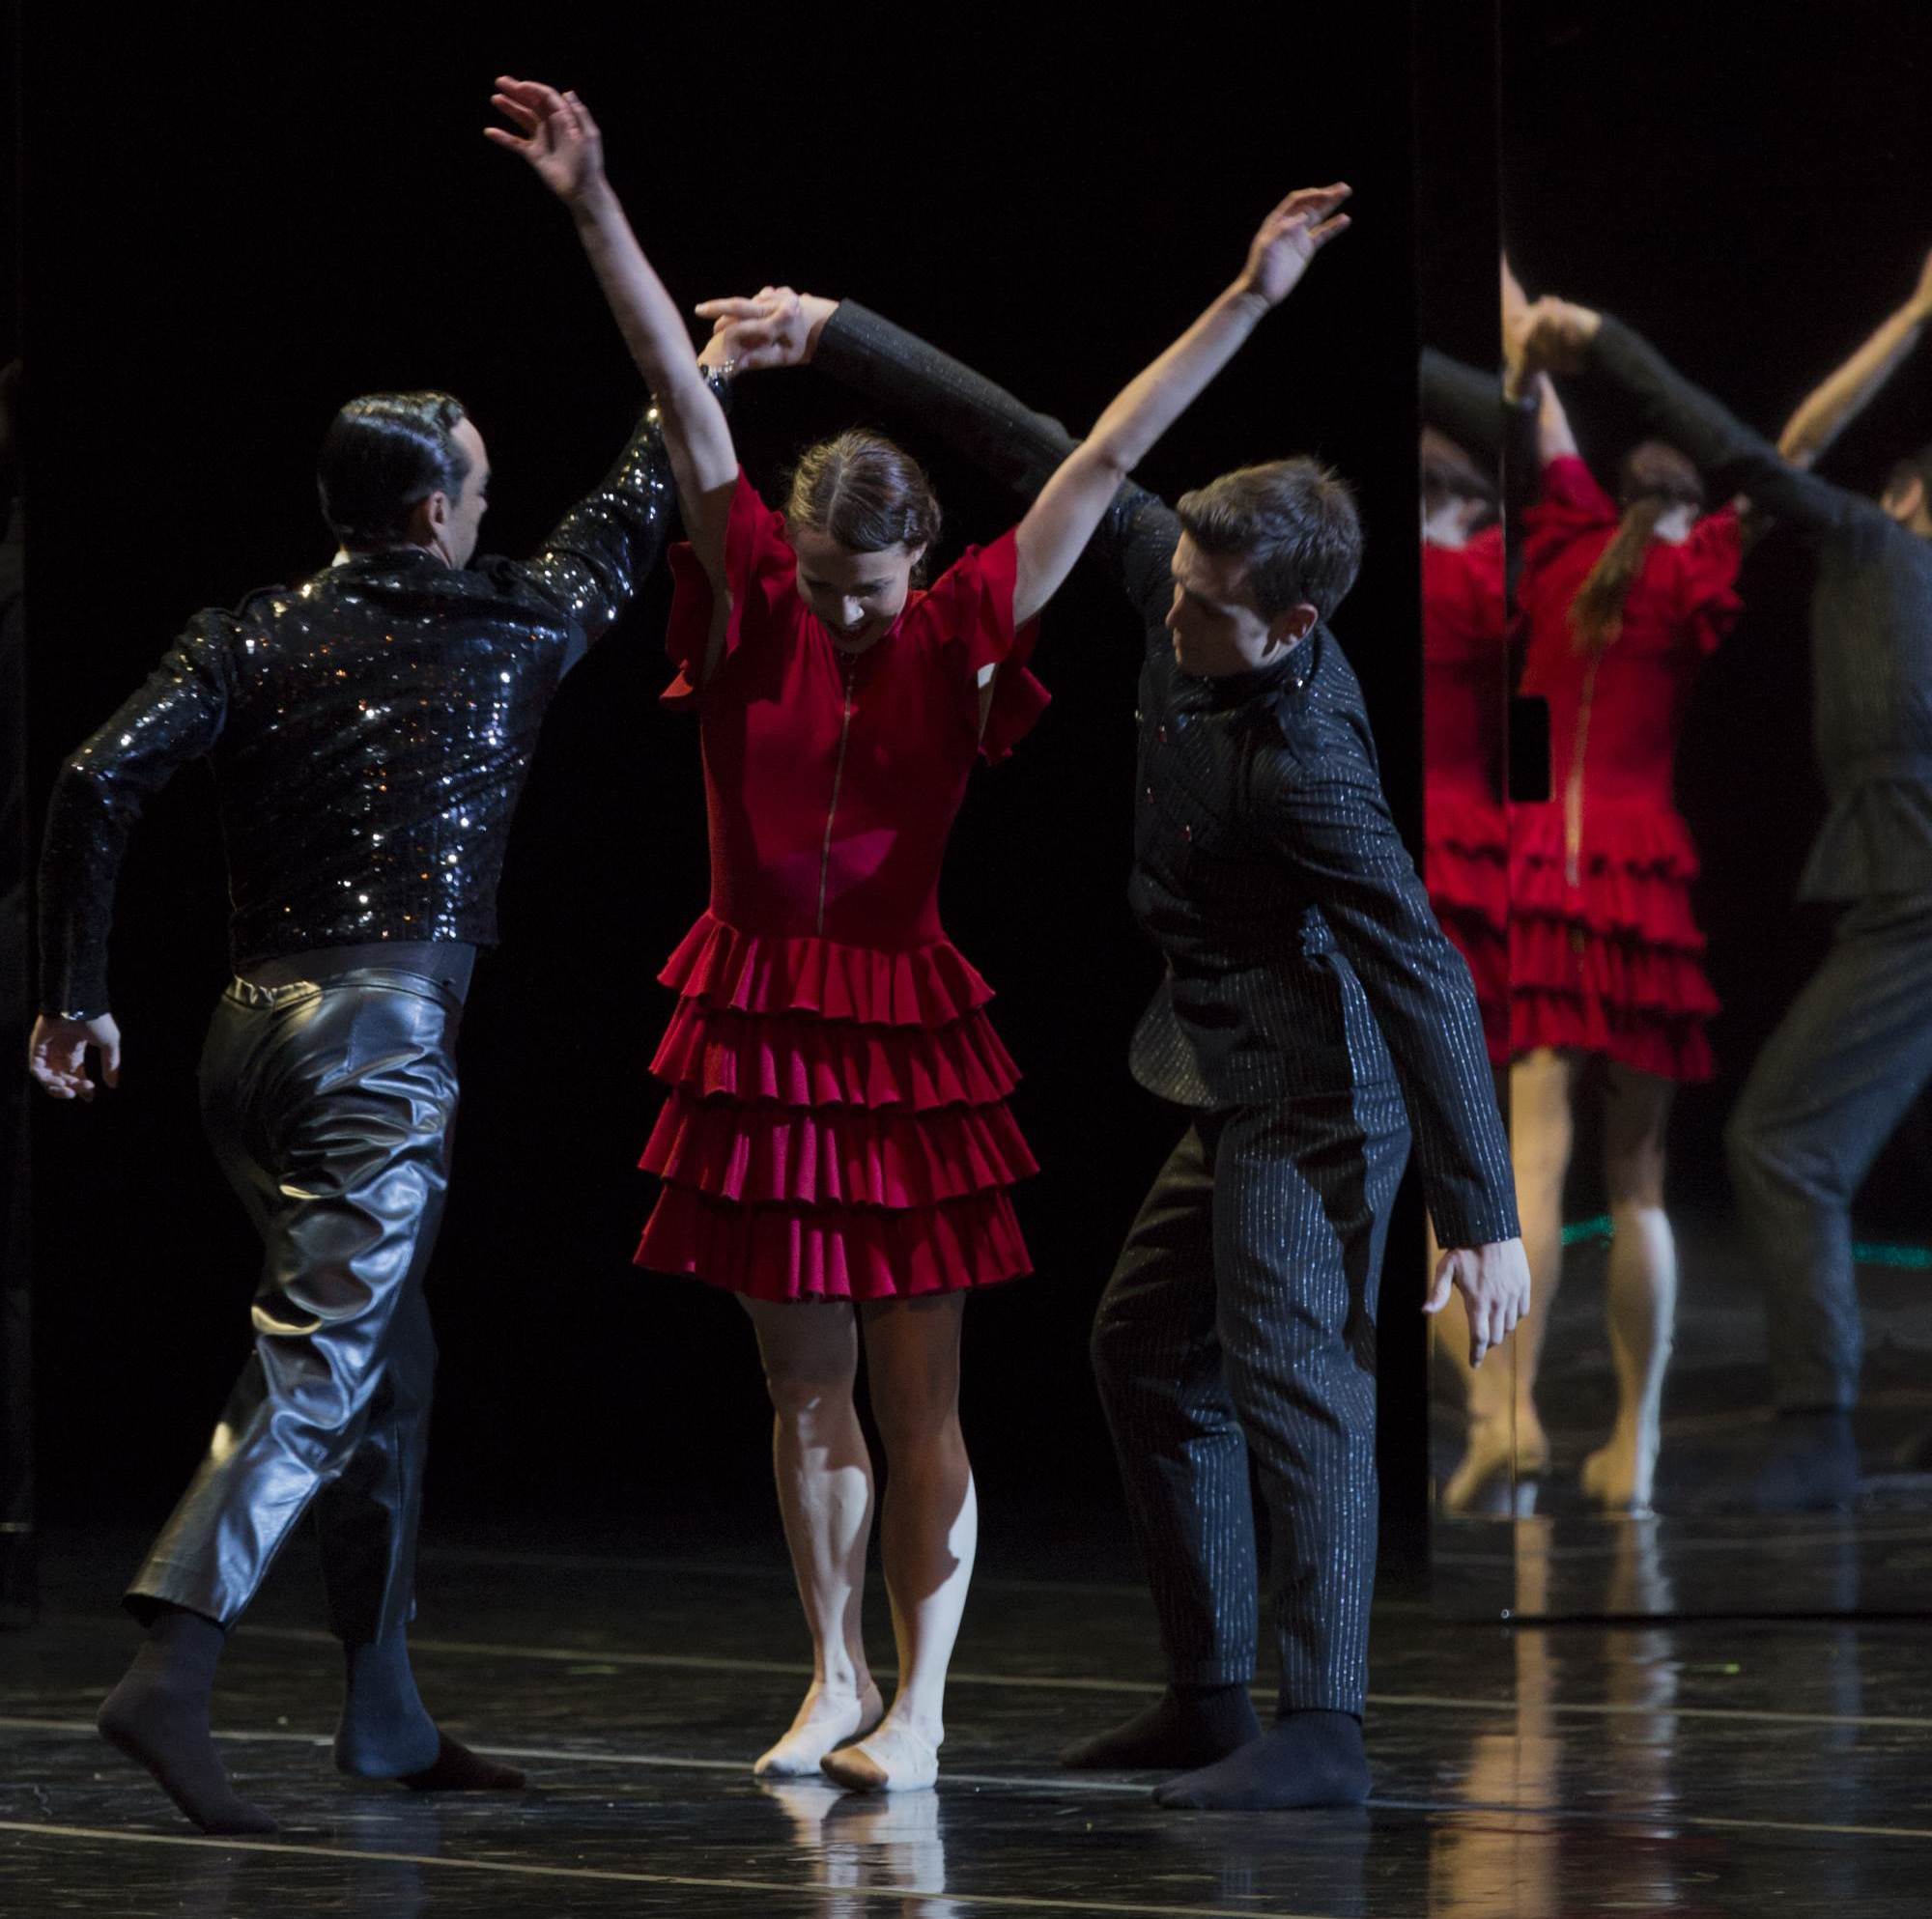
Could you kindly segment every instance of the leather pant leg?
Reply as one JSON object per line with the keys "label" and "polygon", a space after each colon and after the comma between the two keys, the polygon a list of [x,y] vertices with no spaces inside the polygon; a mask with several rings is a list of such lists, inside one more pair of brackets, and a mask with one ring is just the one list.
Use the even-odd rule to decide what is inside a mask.
{"label": "leather pant leg", "polygon": [[333,1618],[374,1637],[407,1618],[434,1348],[420,1292],[443,1201],[458,1088],[453,1054],[460,1005],[453,994],[410,973],[371,968],[327,980],[264,989],[237,980],[218,1003],[201,1062],[204,1115],[218,1160],[263,1238],[265,1258],[251,1312],[256,1339],[201,1466],[130,1587],[127,1601],[139,1617],[160,1599],[229,1624],[242,1612],[299,1515],[330,1486],[325,1540]]}

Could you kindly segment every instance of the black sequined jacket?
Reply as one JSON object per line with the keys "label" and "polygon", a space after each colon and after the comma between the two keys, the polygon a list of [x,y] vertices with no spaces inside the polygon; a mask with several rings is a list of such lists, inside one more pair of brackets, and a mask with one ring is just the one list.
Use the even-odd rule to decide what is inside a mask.
{"label": "black sequined jacket", "polygon": [[[1132,1042],[1133,1072],[1151,1091],[1190,1106],[1220,1107],[1400,1089],[1412,1123],[1427,1202],[1442,1243],[1468,1247],[1515,1236],[1519,1230],[1509,1157],[1472,988],[1463,963],[1441,933],[1385,803],[1360,688],[1337,639],[1321,627],[1273,668],[1218,682],[1179,672],[1165,625],[1179,519],[1160,498],[1130,483],[1117,496],[1095,541],[1144,623],[1131,906],[1167,961],[1166,975]],[[898,405],[1017,493],[1031,497],[1075,443],[1061,425],[849,299],[824,326],[813,364],[875,399]]]}
{"label": "black sequined jacket", "polygon": [[188,762],[207,756],[213,768],[231,887],[230,951],[237,965],[317,947],[385,941],[492,943],[507,826],[527,772],[541,719],[564,673],[618,614],[659,555],[675,504],[668,463],[654,411],[646,415],[599,489],[569,511],[532,560],[483,558],[459,571],[415,547],[352,556],[293,586],[262,589],[234,609],[198,613],[145,683],[62,765],[49,804],[40,877],[43,1007],[91,1015],[108,1007],[107,946],[116,880],[130,830],[146,801]]}

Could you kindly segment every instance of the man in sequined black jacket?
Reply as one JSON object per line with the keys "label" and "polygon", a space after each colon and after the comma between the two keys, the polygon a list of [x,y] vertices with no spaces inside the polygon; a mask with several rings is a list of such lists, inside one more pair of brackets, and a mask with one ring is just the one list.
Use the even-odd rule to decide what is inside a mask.
{"label": "man in sequined black jacket", "polygon": [[[1132,907],[1166,960],[1166,974],[1132,1045],[1135,1077],[1194,1115],[1133,1226],[1095,1320],[1093,1354],[1158,1610],[1170,1682],[1159,1707],[1065,1755],[1074,1766],[1187,1768],[1157,1795],[1175,1807],[1250,1807],[1349,1803],[1368,1791],[1360,1730],[1376,1539],[1374,1317],[1386,1222],[1414,1128],[1427,1200],[1445,1253],[1431,1308],[1458,1284],[1470,1304],[1474,1356],[1506,1335],[1528,1298],[1508,1155],[1468,973],[1441,934],[1383,800],[1360,688],[1324,618],[1354,574],[1351,550],[1331,589],[1277,615],[1245,575],[1280,563],[1274,549],[1233,550],[1215,539],[1235,501],[1294,499],[1315,544],[1359,541],[1346,489],[1307,462],[1230,475],[1173,508],[1136,485],[1123,486],[1096,541],[1144,623]],[[742,369],[807,360],[880,401],[898,405],[1022,495],[1036,492],[1072,444],[1062,426],[861,306],[779,293],[705,305]],[[1276,1554],[1283,1679],[1277,1724],[1263,1734],[1246,1696],[1255,1662],[1255,1550],[1247,1474],[1251,1453],[1268,1501]],[[1205,624],[1232,620],[1272,635],[1248,670],[1183,670],[1177,656]]]}
{"label": "man in sequined black jacket", "polygon": [[325,513],[344,549],[320,574],[196,616],[146,683],[64,763],[51,800],[41,877],[42,1001],[29,1066],[51,1096],[81,1100],[119,1076],[120,1036],[110,1014],[108,935],[117,873],[142,804],[187,763],[206,758],[213,769],[230,875],[234,980],[216,1007],[200,1068],[203,1109],[215,1152],[265,1244],[251,1351],[196,1477],[131,1583],[127,1601],[149,1634],[134,1666],[101,1709],[102,1734],[149,1767],[190,1819],[210,1831],[272,1829],[228,1784],[208,1731],[208,1691],[224,1639],[304,1510],[317,1514],[331,1626],[347,1652],[349,1687],[335,1755],[342,1769],[428,1789],[514,1789],[522,1777],[441,1736],[414,1692],[406,1641],[435,1349],[422,1285],[443,1202],[458,1086],[453,1047],[474,951],[496,940],[496,898],[508,830],[547,704],[584,647],[611,627],[661,552],[674,494],[656,415],[647,415],[600,487],[568,512],[532,560],[471,559],[491,476],[483,441],[455,400],[434,393],[366,396],[342,409],[326,439],[319,475]]}

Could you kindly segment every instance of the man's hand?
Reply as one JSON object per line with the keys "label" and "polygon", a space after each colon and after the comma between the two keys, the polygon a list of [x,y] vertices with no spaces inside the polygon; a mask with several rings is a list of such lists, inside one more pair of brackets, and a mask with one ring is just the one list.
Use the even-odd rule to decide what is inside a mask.
{"label": "man's hand", "polygon": [[122,1039],[116,1021],[105,1014],[82,1023],[42,1013],[37,1020],[30,1042],[28,1068],[31,1076],[53,1099],[92,1101],[98,1084],[87,1076],[87,1054],[90,1046],[99,1051],[100,1082],[111,1089],[119,1086]]}
{"label": "man's hand", "polygon": [[1424,1312],[1433,1315],[1446,1306],[1453,1286],[1463,1294],[1469,1329],[1471,1367],[1479,1365],[1487,1351],[1506,1339],[1529,1309],[1531,1280],[1524,1249],[1520,1237],[1473,1248],[1446,1248],[1440,1256]]}
{"label": "man's hand", "polygon": [[1527,367],[1533,372],[1575,373],[1582,370],[1590,346],[1602,325],[1601,313],[1549,296],[1531,303],[1522,319],[1525,326],[1524,353]]}
{"label": "man's hand", "polygon": [[1238,286],[1273,308],[1290,295],[1321,248],[1351,224],[1349,216],[1336,211],[1351,195],[1352,187],[1340,183],[1321,188],[1299,189],[1286,197],[1269,214],[1254,238]]}
{"label": "man's hand", "polygon": [[567,203],[578,202],[604,183],[601,135],[590,114],[574,93],[560,93],[543,84],[499,75],[491,103],[521,131],[521,135],[492,125],[484,129],[487,138],[526,159],[554,193]]}
{"label": "man's hand", "polygon": [[767,286],[754,296],[707,299],[695,308],[696,316],[713,322],[713,334],[699,358],[710,366],[729,359],[740,372],[804,365],[811,359],[824,325],[838,305],[834,300],[797,293],[792,288]]}

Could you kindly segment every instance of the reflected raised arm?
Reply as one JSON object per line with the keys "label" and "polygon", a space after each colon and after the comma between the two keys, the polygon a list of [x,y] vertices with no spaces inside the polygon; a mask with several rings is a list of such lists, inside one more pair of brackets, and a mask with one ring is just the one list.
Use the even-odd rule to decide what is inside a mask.
{"label": "reflected raised arm", "polygon": [[1932,255],[1928,255],[1912,296],[1887,319],[1845,363],[1836,369],[1796,409],[1781,434],[1777,449],[1794,466],[1808,467],[1877,394],[1920,340],[1927,321],[1932,318]]}

